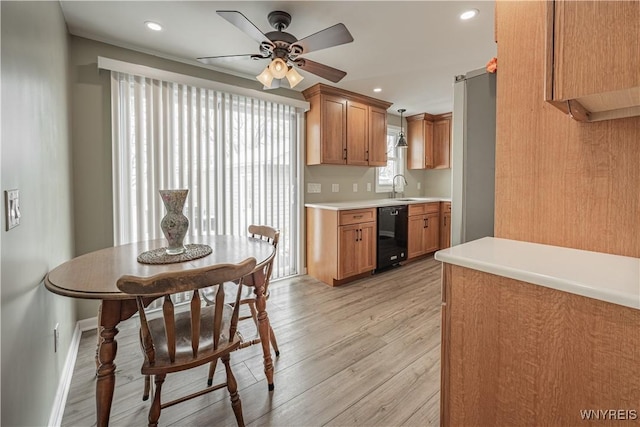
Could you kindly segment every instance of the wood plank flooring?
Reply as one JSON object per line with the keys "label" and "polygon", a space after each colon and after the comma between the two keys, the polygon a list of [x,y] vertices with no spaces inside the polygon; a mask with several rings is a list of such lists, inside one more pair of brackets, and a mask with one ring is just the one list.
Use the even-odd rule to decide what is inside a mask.
{"label": "wood plank flooring", "polygon": [[[264,374],[261,347],[256,345],[234,352],[231,359],[238,383],[246,426],[422,426],[439,425],[441,264],[430,257],[334,289],[306,275],[273,282],[267,309],[282,354],[274,359],[275,375],[275,391],[269,394]],[[118,342],[116,386],[111,414],[111,426],[142,426],[147,424],[147,415],[150,403],[142,401],[143,379],[139,371],[142,361],[137,335],[138,319],[134,318],[120,324]],[[95,330],[83,333],[61,426],[95,426]],[[226,388],[163,410],[160,419],[160,426],[236,426]],[[163,388],[164,400],[206,385],[207,366],[190,372],[169,375]],[[251,337],[253,329],[242,327],[244,337]],[[215,376],[222,378],[222,367],[220,362]]]}

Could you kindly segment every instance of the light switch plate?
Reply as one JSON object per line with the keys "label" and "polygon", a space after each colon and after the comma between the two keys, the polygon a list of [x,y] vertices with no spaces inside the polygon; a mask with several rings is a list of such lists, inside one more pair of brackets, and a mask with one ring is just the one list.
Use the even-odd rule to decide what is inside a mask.
{"label": "light switch plate", "polygon": [[367,183],[367,192],[371,192],[371,183]]}
{"label": "light switch plate", "polygon": [[16,189],[12,190],[5,190],[5,214],[6,231],[7,231],[19,225],[20,223],[20,217],[19,190]]}
{"label": "light switch plate", "polygon": [[332,184],[332,192],[339,192],[339,184]]}
{"label": "light switch plate", "polygon": [[358,192],[358,185],[359,184],[355,183],[353,185],[353,192]]}

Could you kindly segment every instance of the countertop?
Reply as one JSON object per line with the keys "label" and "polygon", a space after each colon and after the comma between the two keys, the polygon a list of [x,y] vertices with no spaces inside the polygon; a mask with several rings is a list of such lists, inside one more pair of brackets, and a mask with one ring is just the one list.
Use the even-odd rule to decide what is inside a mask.
{"label": "countertop", "polygon": [[435,202],[445,201],[446,202],[451,202],[451,198],[431,197],[401,197],[403,198],[389,199],[377,199],[345,202],[323,203],[311,203],[305,204],[305,207],[314,208],[333,210],[346,210],[357,209],[374,208],[388,206],[413,204]]}
{"label": "countertop", "polygon": [[435,259],[447,263],[575,294],[640,310],[640,259],[636,258],[505,239],[487,237],[435,252]]}

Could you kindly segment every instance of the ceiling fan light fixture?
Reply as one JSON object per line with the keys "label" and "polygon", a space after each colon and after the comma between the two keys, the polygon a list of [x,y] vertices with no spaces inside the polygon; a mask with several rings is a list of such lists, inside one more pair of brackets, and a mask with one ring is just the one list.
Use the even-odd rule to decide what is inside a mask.
{"label": "ceiling fan light fixture", "polygon": [[286,77],[288,81],[291,88],[293,88],[305,78],[296,71],[294,67],[290,67],[290,68],[286,74]]}
{"label": "ceiling fan light fixture", "polygon": [[267,66],[262,72],[262,73],[255,77],[260,82],[266,87],[270,87],[274,77],[271,72],[269,68],[269,66]]}
{"label": "ceiling fan light fixture", "polygon": [[281,79],[285,77],[288,71],[288,67],[284,60],[280,58],[276,58],[271,61],[268,67],[273,77],[277,79]]}

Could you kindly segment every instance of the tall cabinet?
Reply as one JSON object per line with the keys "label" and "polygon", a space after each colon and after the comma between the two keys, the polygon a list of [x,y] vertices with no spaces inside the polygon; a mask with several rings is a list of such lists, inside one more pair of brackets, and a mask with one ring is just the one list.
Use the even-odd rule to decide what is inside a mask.
{"label": "tall cabinet", "polygon": [[385,166],[387,162],[386,148],[387,110],[392,104],[388,102],[322,84],[317,84],[303,91],[303,95],[311,105],[306,115],[306,165],[328,164],[370,166]]}

